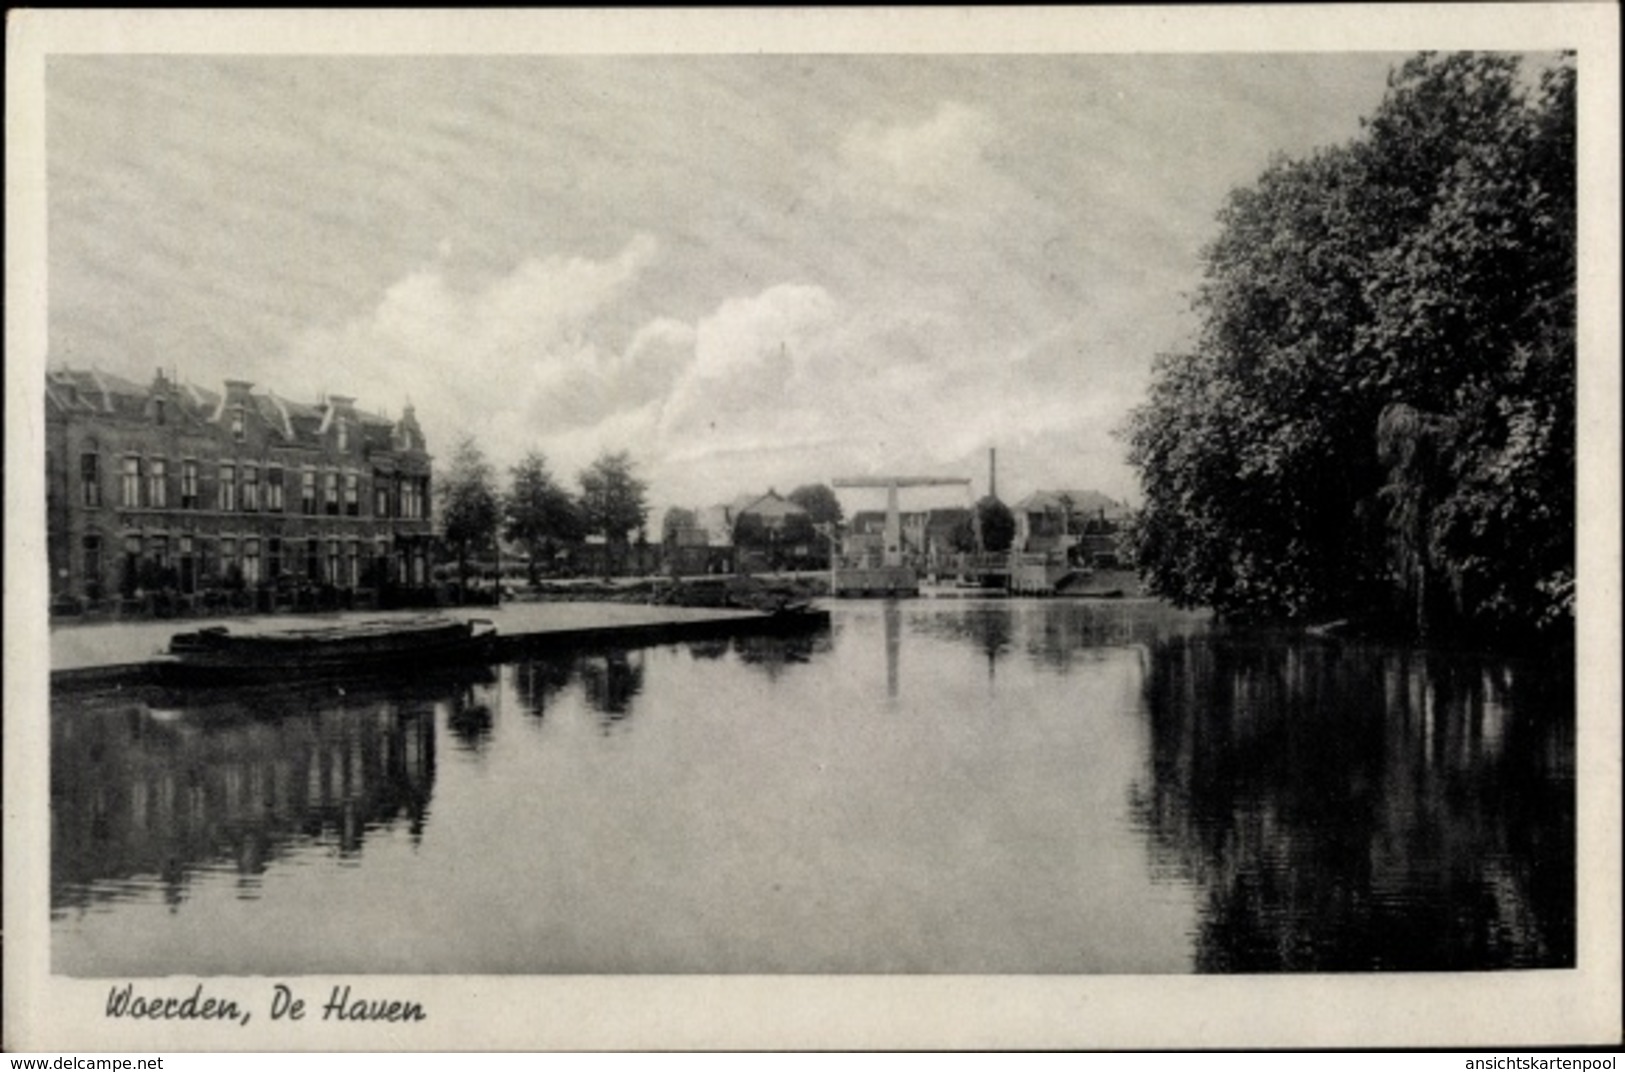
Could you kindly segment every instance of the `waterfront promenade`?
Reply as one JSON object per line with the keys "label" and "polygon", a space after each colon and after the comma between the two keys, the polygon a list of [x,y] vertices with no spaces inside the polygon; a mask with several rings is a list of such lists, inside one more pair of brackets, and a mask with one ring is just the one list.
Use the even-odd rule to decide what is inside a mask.
{"label": "waterfront promenade", "polygon": [[280,615],[53,625],[50,631],[50,669],[55,680],[134,671],[166,647],[172,635],[204,625],[224,625],[237,634],[442,613],[451,617],[488,619],[494,622],[503,641],[579,643],[643,642],[746,628],[764,618],[759,612],[728,608],[690,608],[609,602],[516,602],[495,606],[446,607],[441,613],[421,610],[336,612],[317,615]]}

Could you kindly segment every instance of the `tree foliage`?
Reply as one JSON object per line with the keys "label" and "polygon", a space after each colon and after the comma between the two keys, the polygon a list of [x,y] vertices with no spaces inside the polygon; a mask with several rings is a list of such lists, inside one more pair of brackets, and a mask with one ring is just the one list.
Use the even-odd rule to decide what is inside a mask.
{"label": "tree foliage", "polygon": [[510,472],[510,488],[504,503],[504,538],[526,546],[530,559],[529,572],[532,583],[536,582],[539,563],[550,558],[559,546],[578,540],[583,535],[580,514],[572,497],[553,477],[542,454],[531,450]]}
{"label": "tree foliage", "polygon": [[492,468],[478,444],[472,437],[464,437],[456,447],[448,469],[439,481],[442,502],[443,538],[458,560],[460,579],[465,580],[469,556],[490,549],[497,528],[499,513],[499,502]]}
{"label": "tree foliage", "polygon": [[648,509],[646,503],[647,484],[634,475],[632,461],[625,451],[603,454],[577,476],[582,490],[579,501],[584,532],[602,536],[612,550],[625,548],[630,534],[635,530],[641,530],[646,521]]}
{"label": "tree foliage", "polygon": [[1204,253],[1204,282],[1193,303],[1202,323],[1192,352],[1158,359],[1148,399],[1131,417],[1125,432],[1146,499],[1133,531],[1136,556],[1151,588],[1183,605],[1210,605],[1232,615],[1304,617],[1394,613],[1422,628],[1446,626],[1509,636],[1561,625],[1572,615],[1575,247],[1574,70],[1565,59],[1529,88],[1515,56],[1422,54],[1391,73],[1386,97],[1355,141],[1299,160],[1277,159],[1254,185],[1234,191],[1219,215],[1220,234]]}
{"label": "tree foliage", "polygon": [[812,524],[839,525],[843,519],[843,513],[841,505],[833,490],[825,484],[811,484],[799,486],[789,493],[788,499],[805,509]]}
{"label": "tree foliage", "polygon": [[1002,553],[1011,549],[1016,532],[1016,523],[1014,515],[1008,506],[991,494],[977,501],[974,512],[974,524],[980,551],[991,553]]}

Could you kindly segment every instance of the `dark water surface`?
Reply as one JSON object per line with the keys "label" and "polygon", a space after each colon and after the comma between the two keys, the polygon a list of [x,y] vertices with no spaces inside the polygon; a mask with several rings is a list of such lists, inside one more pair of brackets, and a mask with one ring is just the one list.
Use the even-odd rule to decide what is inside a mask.
{"label": "dark water surface", "polygon": [[1147,602],[924,601],[837,604],[829,633],[579,653],[397,682],[359,681],[238,690],[61,692],[52,709],[52,955],[54,971],[72,975],[565,972],[1189,972],[1556,967],[1575,963],[1574,696],[1567,667],[1225,630]]}

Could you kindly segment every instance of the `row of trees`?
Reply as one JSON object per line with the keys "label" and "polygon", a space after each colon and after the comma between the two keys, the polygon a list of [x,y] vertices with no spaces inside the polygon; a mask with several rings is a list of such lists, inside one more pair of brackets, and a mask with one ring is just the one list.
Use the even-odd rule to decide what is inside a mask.
{"label": "row of trees", "polygon": [[1158,361],[1147,401],[1133,413],[1124,432],[1146,496],[1133,540],[1150,588],[1182,605],[1209,605],[1236,617],[1377,617],[1424,634],[1448,631],[1504,640],[1565,635],[1572,625],[1574,562],[1576,283],[1575,71],[1569,56],[1530,80],[1512,55],[1423,53],[1391,74],[1385,99],[1352,143],[1273,164],[1254,185],[1234,191],[1220,214],[1220,235],[1204,253],[1205,280],[1193,303],[1201,324],[1194,350]]}
{"label": "row of trees", "polygon": [[499,490],[493,468],[472,437],[461,440],[439,482],[444,540],[457,559],[460,579],[466,581],[469,560],[493,548],[496,536],[527,548],[533,583],[541,562],[551,560],[559,550],[592,535],[603,537],[608,549],[605,565],[624,557],[633,533],[641,534],[647,517],[646,484],[635,475],[633,463],[626,452],[604,453],[578,475],[579,494],[571,494],[552,474],[543,455],[532,450],[511,471],[507,490]]}

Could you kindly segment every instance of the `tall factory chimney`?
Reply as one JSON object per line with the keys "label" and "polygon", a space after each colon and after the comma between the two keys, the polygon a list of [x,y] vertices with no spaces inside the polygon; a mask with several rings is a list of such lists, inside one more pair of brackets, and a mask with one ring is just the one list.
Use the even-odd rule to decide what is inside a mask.
{"label": "tall factory chimney", "polygon": [[995,499],[997,498],[996,481],[996,448],[990,447],[989,456],[989,496]]}

